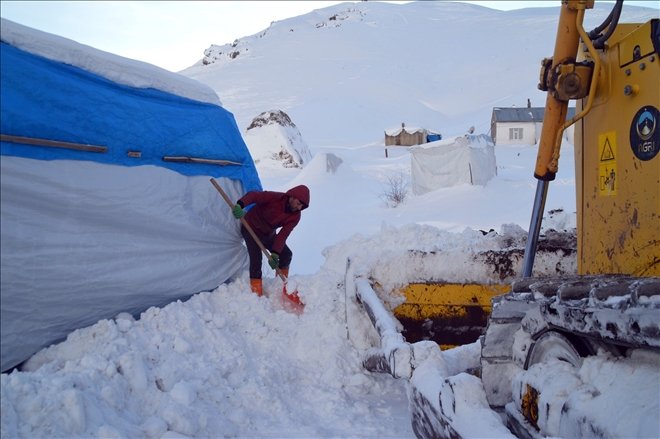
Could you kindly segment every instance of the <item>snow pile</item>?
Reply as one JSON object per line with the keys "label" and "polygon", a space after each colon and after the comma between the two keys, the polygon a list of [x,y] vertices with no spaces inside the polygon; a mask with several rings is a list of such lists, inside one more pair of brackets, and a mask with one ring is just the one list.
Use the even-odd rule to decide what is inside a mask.
{"label": "snow pile", "polygon": [[307,305],[304,313],[299,317],[284,310],[287,305],[281,294],[281,283],[274,279],[265,280],[265,296],[260,298],[250,292],[247,276],[210,293],[200,293],[185,303],[177,302],[162,308],[150,308],[136,321],[125,314],[73,332],[65,342],[41,351],[26,364],[25,371],[2,375],[2,437],[182,437],[346,437],[412,437],[405,396],[405,383],[364,371],[357,354],[346,337],[341,279],[327,272],[311,277],[297,278],[298,288]]}
{"label": "snow pile", "polygon": [[[280,292],[281,284],[277,279],[265,279],[265,297],[259,298],[250,292],[246,276],[211,293],[200,293],[186,303],[176,302],[161,309],[151,308],[137,322],[124,315],[72,333],[66,342],[38,353],[26,366],[26,372],[2,375],[2,429],[9,437],[42,436],[143,436],[147,437],[212,436],[220,433],[224,436],[389,437],[413,437],[407,406],[405,381],[363,371],[360,356],[347,339],[344,312],[343,270],[334,270],[340,257],[334,253],[357,254],[380,243],[389,248],[458,248],[469,244],[482,249],[503,238],[468,230],[461,234],[448,233],[429,226],[411,226],[402,231],[386,225],[378,236],[355,238],[327,250],[328,263],[314,276],[295,276],[299,291],[307,306],[299,317],[289,312]],[[454,389],[443,393],[456,401],[439,401],[452,417],[452,425],[473,435],[506,437],[507,431],[485,404],[480,380],[464,373],[478,365],[479,343],[444,352],[430,364],[427,359],[414,373],[415,386],[429,396],[448,383]],[[641,380],[658,379],[629,361],[630,388],[638,388]],[[613,384],[621,370],[602,364],[596,381]],[[515,229],[501,235],[517,240]],[[457,267],[467,277],[472,267]]]}
{"label": "snow pile", "polygon": [[262,113],[255,117],[243,135],[245,141],[259,169],[276,167],[299,168],[304,167],[313,158],[307,145],[295,124],[291,120],[287,114],[280,110],[270,110]]}
{"label": "snow pile", "polygon": [[218,105],[222,105],[218,95],[208,86],[197,81],[144,62],[130,59],[96,49],[76,42],[72,40],[36,30],[2,18],[0,29],[0,40],[5,43],[50,60],[77,67],[105,78],[113,82],[135,88],[152,88],[193,100]]}
{"label": "snow pile", "polygon": [[543,217],[541,232],[543,233],[547,233],[553,230],[559,232],[566,232],[575,231],[577,218],[575,211],[571,214],[567,213],[562,207],[557,209],[553,209],[547,212],[547,216]]}
{"label": "snow pile", "polygon": [[[429,226],[410,224],[397,228],[383,221],[380,234],[367,237],[357,234],[322,251],[327,260],[323,267],[339,272],[346,272],[346,261],[350,257],[356,275],[369,277],[380,284],[385,292],[391,292],[407,284],[417,282],[437,282],[491,284],[507,284],[520,275],[527,233],[516,224],[503,225],[499,233],[478,231],[467,228],[463,233],[451,233]],[[569,252],[557,251],[555,245],[546,252],[544,243],[547,237],[541,237],[533,275],[540,276],[575,274],[577,270],[576,251]],[[575,250],[575,237],[573,233],[567,233],[561,248]]]}
{"label": "snow pile", "polygon": [[[386,226],[378,236],[352,239],[328,250],[328,264],[312,276],[294,276],[300,296],[307,305],[300,316],[290,312],[290,304],[282,297],[279,279],[265,279],[265,296],[260,298],[250,292],[246,271],[241,278],[210,293],[199,293],[185,303],[176,302],[161,308],[150,308],[136,321],[126,314],[71,333],[66,341],[39,352],[26,364],[25,371],[2,375],[2,432],[9,437],[43,436],[146,437],[276,436],[283,437],[412,437],[405,382],[363,370],[359,352],[354,349],[346,334],[343,281],[344,271],[332,269],[339,264],[337,252],[354,254],[382,243],[387,247],[446,248],[470,245],[489,247],[485,242],[499,239],[474,230],[455,235],[429,226],[412,226],[402,231]],[[479,350],[473,345],[441,354],[450,367],[447,377],[472,369],[478,364]],[[476,399],[483,391],[475,378],[462,378],[461,395]],[[467,424],[475,421],[467,407],[457,409],[456,422]],[[485,418],[472,428],[485,430],[504,431]],[[471,267],[457,267],[466,278]],[[415,268],[404,263],[404,271]]]}

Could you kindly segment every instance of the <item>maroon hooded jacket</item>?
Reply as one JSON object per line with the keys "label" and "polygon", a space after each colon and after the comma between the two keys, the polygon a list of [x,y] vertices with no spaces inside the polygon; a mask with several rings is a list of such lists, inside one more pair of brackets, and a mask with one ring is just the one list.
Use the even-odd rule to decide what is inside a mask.
{"label": "maroon hooded jacket", "polygon": [[270,191],[251,191],[245,194],[237,203],[243,207],[255,204],[246,214],[244,218],[256,234],[260,236],[271,236],[275,234],[277,229],[281,227],[272,246],[272,252],[277,253],[281,252],[289,235],[300,219],[302,213],[287,211],[289,197],[294,197],[304,204],[302,209],[309,207],[310,195],[309,189],[305,185],[300,185],[289,190],[285,193]]}

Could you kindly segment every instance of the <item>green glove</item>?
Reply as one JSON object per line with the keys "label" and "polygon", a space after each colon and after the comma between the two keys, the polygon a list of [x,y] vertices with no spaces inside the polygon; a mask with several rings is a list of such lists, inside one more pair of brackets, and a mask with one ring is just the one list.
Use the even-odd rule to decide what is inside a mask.
{"label": "green glove", "polygon": [[273,269],[277,269],[275,268],[278,267],[279,263],[279,255],[275,253],[271,253],[271,259],[267,262],[269,262],[269,266]]}
{"label": "green glove", "polygon": [[242,207],[238,204],[236,204],[232,211],[233,214],[235,218],[239,219],[243,217],[245,214],[245,213]]}

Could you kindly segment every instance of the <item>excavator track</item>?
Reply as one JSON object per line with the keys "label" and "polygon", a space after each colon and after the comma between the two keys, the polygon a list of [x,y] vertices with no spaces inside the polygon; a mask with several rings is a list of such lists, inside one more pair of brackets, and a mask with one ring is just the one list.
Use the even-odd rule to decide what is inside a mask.
{"label": "excavator track", "polygon": [[[557,435],[563,432],[544,430],[544,419],[554,416],[566,418],[563,433],[569,430],[572,435],[590,435],[597,431],[604,434],[614,433],[585,415],[580,418],[587,427],[567,426],[569,419],[575,420],[575,414],[568,415],[570,394],[578,388],[577,372],[585,358],[604,352],[611,358],[624,360],[642,351],[656,362],[660,357],[660,278],[643,278],[624,275],[578,275],[565,277],[519,279],[513,282],[510,293],[494,299],[492,312],[482,346],[482,378],[489,405],[507,418],[507,425],[517,436],[533,438]],[[537,375],[540,368],[545,368],[543,374],[564,373],[567,387],[559,392],[568,396],[558,403],[556,398],[550,403],[542,405],[549,392]]]}

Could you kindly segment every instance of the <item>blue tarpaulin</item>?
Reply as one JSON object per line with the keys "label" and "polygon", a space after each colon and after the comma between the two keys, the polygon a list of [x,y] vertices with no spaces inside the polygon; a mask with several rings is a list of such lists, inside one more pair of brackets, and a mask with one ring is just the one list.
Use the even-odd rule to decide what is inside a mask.
{"label": "blue tarpaulin", "polygon": [[[0,82],[1,134],[107,147],[107,152],[103,153],[1,142],[1,154],[45,160],[63,159],[84,160],[126,166],[154,165],[164,167],[188,176],[200,175],[221,176],[241,181],[246,190],[261,189],[254,163],[237,127],[233,115],[220,106],[196,101],[153,89],[134,88],[115,83],[76,67],[59,63],[24,51],[0,42],[2,77]],[[242,165],[226,165],[168,162],[162,160],[166,157],[190,157],[237,162]],[[139,152],[141,156],[137,158],[128,156],[128,151]]]}

